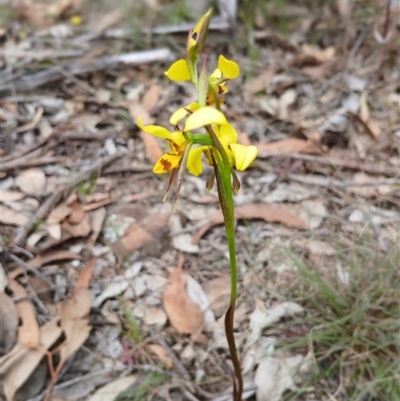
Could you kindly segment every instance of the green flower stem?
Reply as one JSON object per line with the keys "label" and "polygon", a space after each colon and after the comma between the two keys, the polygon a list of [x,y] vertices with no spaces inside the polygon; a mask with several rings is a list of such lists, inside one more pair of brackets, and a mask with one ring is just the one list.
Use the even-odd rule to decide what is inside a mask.
{"label": "green flower stem", "polygon": [[225,316],[225,330],[231,357],[235,373],[233,401],[241,401],[243,389],[243,382],[240,364],[238,357],[234,335],[234,315],[237,297],[237,263],[236,254],[235,227],[233,193],[231,183],[231,168],[228,157],[223,147],[210,125],[206,129],[214,141],[215,148],[212,149],[211,153],[213,160],[214,169],[221,208],[223,214],[229,250],[231,277],[231,293],[230,304]]}
{"label": "green flower stem", "polygon": [[197,62],[197,56],[192,56],[192,57],[187,59],[188,68],[192,83],[193,83],[197,91],[198,89],[198,81]]}

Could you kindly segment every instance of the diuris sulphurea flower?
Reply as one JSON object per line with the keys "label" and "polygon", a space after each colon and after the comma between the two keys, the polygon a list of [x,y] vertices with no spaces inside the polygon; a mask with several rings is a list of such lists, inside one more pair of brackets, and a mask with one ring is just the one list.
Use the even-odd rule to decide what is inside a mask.
{"label": "diuris sulphurea flower", "polygon": [[[190,174],[197,176],[203,172],[201,157],[203,152],[210,151],[209,146],[204,145],[206,142],[204,135],[189,132],[209,125],[215,132],[226,152],[229,158],[231,166],[240,171],[247,169],[257,156],[257,148],[254,146],[246,146],[237,143],[237,134],[235,130],[228,122],[222,112],[212,107],[208,107],[200,108],[196,102],[189,105],[185,108],[180,108],[171,116],[170,121],[173,125],[176,131],[168,131],[165,127],[154,125],[143,125],[140,117],[136,123],[143,131],[157,137],[165,139],[169,142],[170,151],[161,156],[154,166],[153,171],[156,174],[162,174],[170,172],[179,167],[187,147],[190,147],[186,166]],[[184,125],[184,131],[180,131],[178,123],[190,113]],[[203,146],[195,146],[195,144],[203,144]],[[207,157],[210,165],[210,158]]]}
{"label": "diuris sulphurea flower", "polygon": [[171,173],[164,202],[173,183],[175,185],[175,193],[174,210],[179,192],[187,169],[190,174],[197,176],[203,173],[203,153],[209,166],[213,167],[213,172],[207,181],[206,188],[210,191],[215,181],[223,215],[228,243],[231,274],[231,298],[229,308],[225,315],[225,330],[234,371],[233,384],[233,401],[242,401],[243,382],[239,360],[237,353],[233,328],[235,307],[237,296],[237,279],[235,226],[233,192],[237,193],[240,186],[239,181],[234,170],[245,171],[257,157],[257,148],[253,146],[245,146],[237,143],[238,136],[234,128],[227,119],[221,108],[226,103],[223,97],[228,91],[227,82],[240,76],[240,68],[237,63],[219,55],[217,68],[209,75],[207,69],[207,57],[203,57],[200,73],[197,69],[197,61],[203,49],[211,18],[211,8],[199,21],[193,30],[189,32],[186,49],[186,58],[174,62],[164,74],[171,80],[178,82],[188,81],[193,83],[197,93],[197,101],[177,109],[168,120],[174,129],[171,131],[159,125],[143,125],[140,117],[136,124],[145,132],[166,140],[170,149],[161,156],[154,166],[153,172],[157,174]]}

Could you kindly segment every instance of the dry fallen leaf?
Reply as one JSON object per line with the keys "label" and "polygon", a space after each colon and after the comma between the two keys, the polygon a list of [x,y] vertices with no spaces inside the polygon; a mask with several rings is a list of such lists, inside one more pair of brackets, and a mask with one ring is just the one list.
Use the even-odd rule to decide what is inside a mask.
{"label": "dry fallen leaf", "polygon": [[70,210],[71,208],[71,212],[70,214],[67,218],[67,222],[70,224],[75,225],[81,223],[82,221],[85,217],[85,213],[84,209],[82,205],[75,201],[69,205]]}
{"label": "dry fallen leaf", "polygon": [[279,99],[278,110],[278,118],[284,120],[285,120],[289,118],[290,112],[289,108],[294,104],[297,98],[297,91],[294,89],[289,89],[283,93]]}
{"label": "dry fallen leaf", "polygon": [[31,121],[21,126],[16,129],[16,133],[20,133],[34,129],[39,122],[43,114],[44,110],[44,108],[43,107],[39,107],[35,115]]}
{"label": "dry fallen leaf", "polygon": [[[146,152],[150,160],[154,163],[162,156],[164,152],[161,148],[159,141],[153,136],[142,131],[141,130],[140,135],[142,140],[145,146]],[[144,125],[151,124],[153,123],[153,120],[145,107],[135,102],[130,102],[128,106],[129,111],[132,118],[135,123],[140,116]]]}
{"label": "dry fallen leaf", "polygon": [[1,304],[0,313],[0,356],[2,356],[10,351],[12,347],[13,347],[17,340],[17,335],[19,320],[17,307],[13,301],[5,292],[1,291],[0,294],[0,306]]}
{"label": "dry fallen leaf", "polygon": [[294,355],[296,356],[284,357],[275,357],[267,356],[261,359],[254,380],[255,385],[257,386],[256,397],[257,401],[280,401],[283,393],[287,390],[296,390],[295,377],[305,358],[303,355]]}
{"label": "dry fallen leaf", "polygon": [[336,51],[334,46],[327,47],[323,49],[320,49],[316,47],[311,46],[305,43],[302,46],[302,50],[305,55],[310,56],[316,59],[316,61],[321,62],[326,62],[332,60],[335,56]]}
{"label": "dry fallen leaf", "polygon": [[64,302],[59,305],[61,320],[61,327],[65,336],[65,341],[61,344],[59,353],[60,358],[49,386],[48,391],[50,393],[67,359],[75,353],[84,343],[89,336],[91,329],[89,322],[89,316],[92,303],[91,293],[88,287],[93,270],[96,263],[96,259],[92,259],[81,272],[75,290],[71,299]]}
{"label": "dry fallen leaf", "polygon": [[175,249],[182,252],[196,254],[200,250],[198,245],[193,244],[192,240],[192,236],[188,233],[180,233],[182,230],[182,224],[180,216],[175,214],[170,217],[169,222],[170,233],[172,238],[172,244]]}
{"label": "dry fallen leaf", "polygon": [[[235,219],[261,219],[267,222],[279,222],[284,224],[289,227],[304,229],[308,228],[306,220],[299,216],[299,212],[295,208],[284,205],[264,204],[244,204],[235,208]],[[224,220],[221,211],[218,211],[208,217],[208,222],[196,232],[193,238],[193,243],[198,243],[201,238],[209,229],[215,225],[222,224]]]}
{"label": "dry fallen leaf", "polygon": [[31,267],[35,268],[39,268],[46,264],[62,260],[80,260],[83,258],[78,254],[73,252],[67,251],[54,251],[43,254],[40,254],[36,256],[28,262]]}
{"label": "dry fallen leaf", "polygon": [[152,84],[146,91],[143,96],[142,100],[142,104],[144,108],[148,111],[149,111],[156,106],[159,100],[163,90],[160,86],[156,84]]}
{"label": "dry fallen leaf", "polygon": [[0,193],[0,202],[12,202],[17,201],[25,197],[25,194],[20,192],[13,191],[1,190]]}
{"label": "dry fallen leaf", "polygon": [[54,18],[58,18],[63,16],[66,12],[72,8],[77,8],[82,2],[82,0],[58,0],[54,2],[49,6],[48,6],[46,15],[52,16]]}
{"label": "dry fallen leaf", "polygon": [[249,340],[250,343],[258,340],[261,336],[262,330],[267,327],[268,327],[277,322],[284,317],[289,317],[303,312],[304,310],[302,306],[294,302],[284,302],[275,306],[271,309],[267,310],[262,301],[256,299],[256,307],[250,316],[250,320],[249,327],[250,331]]}
{"label": "dry fallen leaf", "polygon": [[162,296],[164,308],[170,321],[172,326],[181,334],[188,334],[197,335],[204,323],[204,315],[198,304],[191,300],[186,292],[186,278],[183,272],[183,256],[181,256],[177,266],[178,267],[171,272],[168,278],[169,282]]}
{"label": "dry fallen leaf", "polygon": [[120,22],[123,17],[122,11],[117,9],[107,13],[101,17],[99,21],[98,20],[94,29],[97,32],[101,32],[115,25]]}
{"label": "dry fallen leaf", "polygon": [[40,334],[39,325],[36,318],[35,310],[29,299],[24,287],[15,280],[10,278],[9,281],[9,285],[15,297],[20,299],[16,305],[18,312],[18,314],[22,322],[18,329],[18,343],[28,348],[38,348],[40,344]]}
{"label": "dry fallen leaf", "polygon": [[81,289],[85,289],[89,288],[90,280],[91,279],[94,267],[96,266],[97,258],[93,258],[87,263],[85,267],[81,272],[79,276],[78,282],[76,283],[75,292],[76,292]]}
{"label": "dry fallen leaf", "polygon": [[104,221],[106,217],[107,213],[106,209],[103,207],[90,211],[89,214],[92,224],[92,232],[89,237],[87,242],[94,245],[102,229]]}
{"label": "dry fallen leaf", "polygon": [[321,145],[306,140],[295,138],[288,138],[283,140],[271,143],[267,142],[261,142],[256,144],[258,151],[258,157],[262,158],[272,156],[283,154],[292,153],[322,154],[325,150]]}
{"label": "dry fallen leaf", "polygon": [[119,378],[108,383],[104,386],[98,389],[95,393],[90,396],[89,401],[108,401],[113,400],[118,398],[118,395],[125,391],[137,381],[139,380],[140,376],[136,375],[131,375],[123,378]]}
{"label": "dry fallen leaf", "polygon": [[[79,288],[75,293],[73,297],[70,301],[64,303],[60,305],[61,325],[67,340],[63,345],[60,352],[60,364],[64,364],[66,360],[80,348],[89,336],[91,328],[89,324],[89,314],[92,300],[90,291],[86,288]],[[56,371],[60,371],[59,366]]]}
{"label": "dry fallen leaf", "polygon": [[202,285],[209,301],[211,310],[212,310],[217,318],[221,317],[225,313],[228,308],[230,299],[230,295],[231,287],[230,289],[231,282],[229,274],[223,274],[223,275],[212,280],[206,281],[202,283]]}
{"label": "dry fallen leaf", "polygon": [[124,258],[134,251],[145,246],[152,246],[154,255],[154,249],[153,244],[160,243],[160,237],[162,238],[166,228],[170,214],[164,213],[153,213],[143,219],[140,222],[131,224],[126,230],[124,236],[118,240],[114,247],[115,252],[119,258]]}
{"label": "dry fallen leaf", "polygon": [[2,224],[9,225],[23,226],[29,222],[29,217],[22,213],[12,209],[0,204],[0,221]]}
{"label": "dry fallen leaf", "polygon": [[61,224],[62,234],[62,240],[64,241],[70,238],[81,237],[85,237],[89,234],[91,230],[91,226],[90,217],[86,212],[82,221],[77,224],[70,224],[69,222],[65,221]]}
{"label": "dry fallen leaf", "polygon": [[252,96],[257,93],[261,92],[265,92],[275,73],[275,68],[270,67],[265,71],[255,78],[245,83],[244,90],[245,94],[248,94]]}
{"label": "dry fallen leaf", "polygon": [[23,192],[29,195],[35,195],[37,196],[42,194],[46,187],[46,177],[43,171],[39,169],[33,168],[24,171],[18,175],[15,179],[15,185],[19,187]]}
{"label": "dry fallen leaf", "polygon": [[306,222],[307,229],[314,230],[318,228],[321,224],[324,218],[328,216],[328,211],[325,205],[325,201],[322,199],[316,199],[314,200],[306,200],[301,203],[301,208],[299,212],[299,218]]}
{"label": "dry fallen leaf", "polygon": [[40,348],[31,349],[18,342],[17,345],[8,354],[0,358],[0,365],[2,368],[3,391],[8,401],[14,401],[14,395],[23,384],[27,381],[39,364],[45,355],[45,352],[57,341],[63,331],[59,325],[59,318],[55,318],[40,327]]}
{"label": "dry fallen leaf", "polygon": [[45,222],[49,225],[57,224],[61,222],[68,216],[71,214],[72,210],[67,204],[65,201],[54,208],[49,214]]}
{"label": "dry fallen leaf", "polygon": [[172,361],[164,347],[158,344],[147,344],[146,347],[147,348],[151,351],[159,358],[161,362],[163,362],[168,369],[172,369],[173,365],[173,361]]}

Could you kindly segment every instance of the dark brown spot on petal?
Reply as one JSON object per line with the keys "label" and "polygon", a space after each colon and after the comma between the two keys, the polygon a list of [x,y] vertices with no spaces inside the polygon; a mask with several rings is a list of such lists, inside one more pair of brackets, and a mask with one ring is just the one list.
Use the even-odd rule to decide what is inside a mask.
{"label": "dark brown spot on petal", "polygon": [[224,90],[222,86],[218,85],[218,94],[223,94],[224,92]]}
{"label": "dark brown spot on petal", "polygon": [[168,160],[161,158],[159,161],[162,166],[163,166],[163,170],[166,171],[170,171],[172,167],[172,165]]}
{"label": "dark brown spot on petal", "polygon": [[179,152],[179,148],[180,149],[179,145],[172,141],[170,141],[170,145],[172,150],[176,152]]}
{"label": "dark brown spot on petal", "polygon": [[196,41],[198,37],[198,33],[197,32],[193,32],[191,36],[192,39]]}

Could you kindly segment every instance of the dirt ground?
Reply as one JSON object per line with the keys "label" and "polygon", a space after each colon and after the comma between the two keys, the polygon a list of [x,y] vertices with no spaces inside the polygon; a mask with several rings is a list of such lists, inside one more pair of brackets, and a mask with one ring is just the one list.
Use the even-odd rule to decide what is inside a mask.
{"label": "dirt ground", "polygon": [[[3,1],[1,30],[0,171],[1,298],[0,395],[5,401],[74,400],[231,400],[231,369],[223,323],[230,292],[228,249],[216,189],[205,191],[211,167],[207,166],[201,177],[186,175],[174,215],[173,194],[163,203],[168,177],[152,173],[153,164],[165,150],[164,143],[139,130],[135,122],[141,116],[145,123],[169,127],[169,115],[179,107],[196,100],[195,90],[187,83],[172,83],[163,75],[172,62],[184,56],[187,32],[208,6],[202,2],[195,9],[183,1],[112,2],[87,0]],[[237,247],[240,278],[235,329],[245,383],[244,399],[263,401],[296,400],[399,400],[399,280],[400,136],[399,1],[300,1],[240,3],[225,1],[216,10],[206,47],[211,72],[220,53],[240,64],[241,76],[230,84],[224,112],[239,134],[239,143],[257,145],[259,157],[247,171],[239,173],[241,191],[235,198]],[[226,17],[228,10],[234,10],[233,20]]]}

